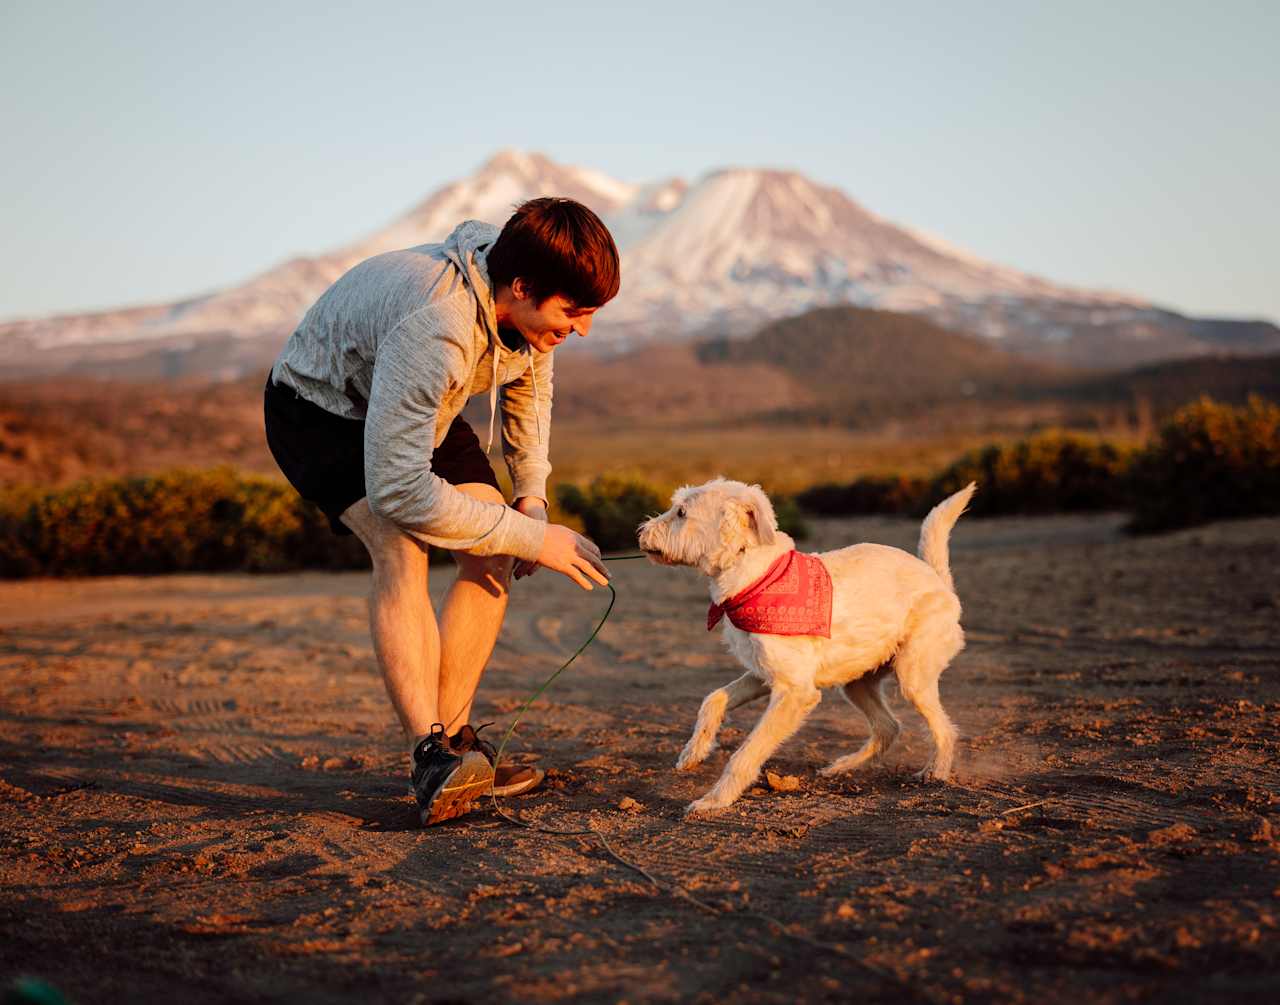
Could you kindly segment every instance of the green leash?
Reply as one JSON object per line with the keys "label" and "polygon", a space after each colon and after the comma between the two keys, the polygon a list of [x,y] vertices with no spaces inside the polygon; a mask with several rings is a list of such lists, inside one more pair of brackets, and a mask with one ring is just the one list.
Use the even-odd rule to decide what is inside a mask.
{"label": "green leash", "polygon": [[[602,617],[590,635],[569,658],[555,672],[551,674],[523,704],[503,736],[494,759],[495,768],[501,762],[501,758],[510,739],[527,710],[549,687],[593,642],[609,618],[617,599],[617,594],[612,583],[607,583],[611,596],[609,603]],[[548,828],[522,821],[506,813],[498,804],[496,794],[491,793],[494,810],[505,819],[520,826],[550,833],[570,835],[599,833],[591,830],[561,830]],[[620,561],[646,558],[645,554],[606,557],[603,561]]]}

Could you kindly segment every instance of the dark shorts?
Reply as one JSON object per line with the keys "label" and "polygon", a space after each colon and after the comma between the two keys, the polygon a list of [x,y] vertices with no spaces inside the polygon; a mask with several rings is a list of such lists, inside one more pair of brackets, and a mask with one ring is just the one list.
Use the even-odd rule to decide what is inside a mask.
{"label": "dark shorts", "polygon": [[[337,416],[302,398],[289,388],[275,385],[268,376],[264,397],[264,417],[267,443],[281,471],[303,498],[323,510],[335,534],[349,535],[353,532],[339,520],[345,510],[366,496],[364,464],[364,421]],[[453,421],[443,442],[433,450],[430,466],[435,475],[452,484],[483,483],[500,490],[494,471],[471,426],[460,416]]]}

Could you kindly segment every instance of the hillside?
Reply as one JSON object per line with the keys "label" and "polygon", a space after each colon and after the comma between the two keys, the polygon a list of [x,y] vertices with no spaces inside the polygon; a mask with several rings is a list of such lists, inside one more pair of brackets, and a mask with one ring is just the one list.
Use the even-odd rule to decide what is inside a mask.
{"label": "hillside", "polygon": [[1007,353],[987,340],[948,330],[917,316],[845,306],[820,309],[769,325],[748,340],[718,340],[701,345],[698,356],[703,363],[767,364],[782,370],[812,392],[815,403],[804,410],[780,409],[793,417],[862,424],[959,401],[974,401],[989,406],[1041,397],[1045,388],[1078,375],[1078,370],[1036,362]]}
{"label": "hillside", "polygon": [[1203,394],[1224,402],[1241,404],[1254,394],[1280,401],[1280,354],[1245,357],[1224,354],[1155,364],[1119,373],[1092,377],[1064,387],[1062,393],[1081,401],[1142,401],[1157,414],[1164,414]]}
{"label": "hillside", "polygon": [[0,384],[0,484],[23,482],[58,484],[92,476],[134,474],[184,466],[205,467],[228,463],[245,470],[275,473],[275,464],[267,452],[262,431],[262,382],[258,379],[212,385],[61,380],[26,384]]}
{"label": "hillside", "polygon": [[[754,429],[785,440],[788,428],[830,427],[893,443],[977,436],[999,437],[1051,425],[1118,429],[1158,419],[1202,393],[1237,404],[1253,393],[1280,400],[1280,356],[1209,356],[1114,373],[1094,373],[1029,361],[975,337],[948,331],[922,318],[850,307],[821,309],[770,325],[749,339],[655,344],[606,359],[572,343],[557,352],[553,460],[562,472],[584,458],[645,459],[696,448],[713,459],[721,442],[725,451],[749,450]],[[263,443],[261,406],[264,364],[252,378],[216,383],[192,381],[99,381],[77,378],[0,384],[0,482],[61,483],[92,475],[140,473],[174,467],[226,464],[274,475],[277,470]],[[487,422],[487,404],[477,398],[466,412],[479,428]]]}

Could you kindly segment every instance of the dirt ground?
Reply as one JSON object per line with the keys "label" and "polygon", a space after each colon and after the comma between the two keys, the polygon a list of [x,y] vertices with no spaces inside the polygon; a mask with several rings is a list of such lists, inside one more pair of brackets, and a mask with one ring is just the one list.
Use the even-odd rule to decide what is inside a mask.
{"label": "dirt ground", "polygon": [[[705,586],[694,574],[631,561],[614,566],[619,602],[599,640],[529,712],[512,748],[550,771],[546,790],[506,802],[510,810],[554,828],[597,827],[620,855],[651,873],[660,887],[610,857],[594,836],[558,837],[514,827],[486,809],[430,832],[417,828],[397,730],[371,655],[361,574],[184,577],[0,584],[0,979],[40,974],[76,1002],[599,1001],[1275,1001],[1280,990],[1280,519],[1231,523],[1145,540],[1121,536],[1117,517],[960,521],[952,547],[970,645],[943,678],[943,698],[964,733],[954,785],[915,781],[928,749],[921,721],[896,698],[907,741],[887,763],[859,775],[824,780],[816,769],[866,736],[860,716],[831,694],[769,767],[800,782],[790,792],[759,786],[718,818],[685,822],[681,810],[718,776],[724,750],[690,776],[671,771],[703,695],[738,672],[704,625]],[[476,717],[505,727],[518,705],[586,637],[608,600],[545,573],[517,585],[508,624],[483,686]],[[822,522],[810,549],[869,540],[913,547],[916,527],[902,520]],[[732,749],[760,712],[751,705],[734,714],[722,742]],[[446,569],[435,568],[433,596],[446,586]]]}

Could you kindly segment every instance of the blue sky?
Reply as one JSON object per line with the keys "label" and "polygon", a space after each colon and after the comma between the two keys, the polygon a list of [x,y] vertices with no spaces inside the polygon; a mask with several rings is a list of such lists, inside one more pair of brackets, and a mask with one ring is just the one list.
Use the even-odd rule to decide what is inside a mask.
{"label": "blue sky", "polygon": [[530,3],[68,3],[3,1],[0,12],[3,243],[0,247],[0,318],[172,299],[238,282],[290,255],[322,251],[380,226],[450,179],[469,173],[497,149],[517,146],[637,182],[733,165],[789,167],[839,187],[880,215],[939,235],[990,259],[1072,284],[1121,289],[1194,314],[1280,318],[1280,3],[1080,2],[946,4],[668,3],[637,5]]}

